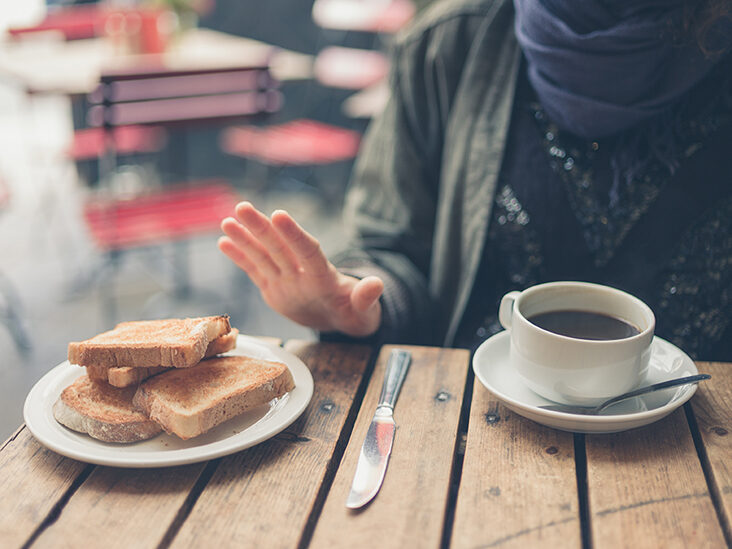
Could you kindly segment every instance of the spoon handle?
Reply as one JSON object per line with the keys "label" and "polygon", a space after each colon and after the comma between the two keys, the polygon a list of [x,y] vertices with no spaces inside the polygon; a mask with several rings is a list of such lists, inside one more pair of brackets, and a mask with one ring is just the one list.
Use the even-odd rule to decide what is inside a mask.
{"label": "spoon handle", "polygon": [[711,378],[711,376],[707,374],[698,374],[679,378],[657,383],[634,390],[614,398],[609,399],[594,410],[599,411],[611,405],[624,400],[651,392],[675,386],[693,383]]}

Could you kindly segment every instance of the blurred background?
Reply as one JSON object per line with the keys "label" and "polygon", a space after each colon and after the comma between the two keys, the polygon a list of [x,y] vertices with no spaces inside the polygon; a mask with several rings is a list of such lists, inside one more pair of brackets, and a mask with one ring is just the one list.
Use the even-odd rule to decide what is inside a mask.
{"label": "blurred background", "polygon": [[66,358],[67,342],[86,339],[125,320],[227,314],[243,334],[312,339],[313,333],[280,317],[266,307],[248,278],[216,249],[220,220],[231,213],[236,202],[245,198],[267,213],[277,208],[287,209],[332,253],[341,246],[340,206],[363,131],[385,103],[389,43],[425,6],[428,0],[168,0],[84,2],[25,0],[21,2],[3,1],[0,10],[0,439],[6,439],[21,423],[24,397],[39,378]]}

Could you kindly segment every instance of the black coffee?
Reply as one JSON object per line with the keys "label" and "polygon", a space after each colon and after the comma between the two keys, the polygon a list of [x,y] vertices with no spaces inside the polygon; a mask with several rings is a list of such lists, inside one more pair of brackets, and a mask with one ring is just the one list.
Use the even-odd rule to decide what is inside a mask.
{"label": "black coffee", "polygon": [[637,327],[622,319],[601,313],[573,310],[558,310],[538,314],[528,317],[529,321],[540,328],[557,334],[579,339],[600,340],[624,339],[636,335],[641,332]]}

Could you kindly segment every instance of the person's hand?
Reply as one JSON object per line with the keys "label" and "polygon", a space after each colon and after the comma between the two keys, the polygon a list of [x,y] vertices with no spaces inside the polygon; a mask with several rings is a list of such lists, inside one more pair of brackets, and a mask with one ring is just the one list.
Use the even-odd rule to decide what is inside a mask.
{"label": "person's hand", "polygon": [[316,239],[300,227],[288,213],[279,209],[269,218],[247,202],[240,202],[235,209],[236,218],[224,218],[221,227],[226,236],[220,237],[218,244],[220,250],[245,272],[258,287],[266,303],[276,311],[298,323],[322,331],[338,331],[354,336],[368,336],[378,329],[381,319],[381,306],[379,298],[383,290],[383,283],[380,278],[372,276],[360,279],[340,273],[327,259]]}

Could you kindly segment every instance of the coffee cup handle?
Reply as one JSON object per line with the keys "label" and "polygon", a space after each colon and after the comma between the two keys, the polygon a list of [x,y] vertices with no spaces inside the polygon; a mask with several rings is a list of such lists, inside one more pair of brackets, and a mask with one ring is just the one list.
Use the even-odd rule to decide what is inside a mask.
{"label": "coffee cup handle", "polygon": [[511,329],[514,304],[521,292],[517,291],[511,291],[503,296],[499,308],[499,320],[501,325],[507,330]]}

